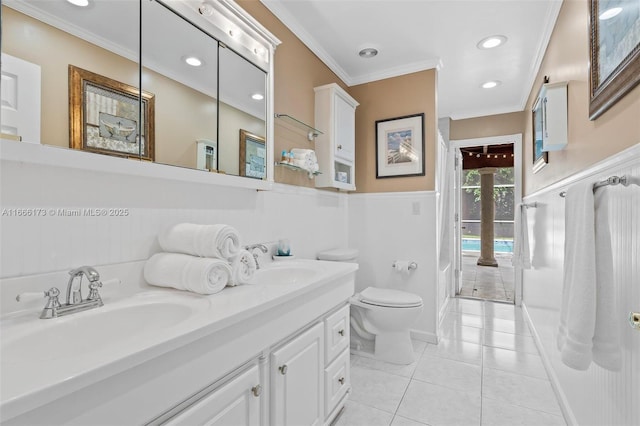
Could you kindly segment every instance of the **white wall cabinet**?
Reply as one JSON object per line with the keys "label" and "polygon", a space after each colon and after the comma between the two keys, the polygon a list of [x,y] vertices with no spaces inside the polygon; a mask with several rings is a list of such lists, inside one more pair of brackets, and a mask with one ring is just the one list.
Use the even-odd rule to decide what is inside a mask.
{"label": "white wall cabinet", "polygon": [[271,396],[271,424],[281,426],[302,426],[321,425],[324,419],[323,390],[324,354],[324,332],[323,325],[321,322],[272,353],[271,362],[272,391]]}
{"label": "white wall cabinet", "polygon": [[336,84],[334,83],[315,88],[315,127],[322,130],[324,134],[317,136],[315,143],[315,149],[318,159],[321,174],[316,177],[316,187],[332,187],[344,190],[355,190],[355,110],[359,103]]}

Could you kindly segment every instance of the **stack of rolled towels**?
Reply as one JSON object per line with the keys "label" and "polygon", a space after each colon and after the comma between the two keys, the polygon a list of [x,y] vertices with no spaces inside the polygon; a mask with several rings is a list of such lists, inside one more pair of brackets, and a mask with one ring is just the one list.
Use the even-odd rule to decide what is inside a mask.
{"label": "stack of rolled towels", "polygon": [[296,166],[304,169],[312,173],[317,172],[319,169],[317,158],[315,151],[310,149],[299,149],[295,148],[290,150],[290,155],[292,156],[291,163]]}
{"label": "stack of rolled towels", "polygon": [[159,235],[159,242],[163,252],[155,254],[144,265],[144,277],[148,283],[156,286],[169,287],[204,294],[214,294],[229,286],[248,283],[257,269],[256,263],[252,254],[240,247],[240,237],[238,231],[231,226],[222,224],[208,225],[182,223],[170,227]]}

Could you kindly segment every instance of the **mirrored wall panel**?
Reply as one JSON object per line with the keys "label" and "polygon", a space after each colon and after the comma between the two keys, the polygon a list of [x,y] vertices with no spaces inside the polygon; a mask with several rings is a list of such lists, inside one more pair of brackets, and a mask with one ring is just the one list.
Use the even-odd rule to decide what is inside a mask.
{"label": "mirrored wall panel", "polygon": [[[67,0],[2,0],[2,137],[89,151],[99,154],[146,160],[170,165],[261,179],[267,178],[268,123],[267,118],[268,75],[263,69],[269,58],[267,50],[242,33],[241,50],[260,63],[260,68],[218,39],[235,36],[223,27],[234,17],[213,14],[220,23],[203,13],[199,3],[177,0],[86,0],[86,6],[76,5]],[[241,143],[247,144],[240,135],[251,135],[249,166],[242,171]]]}

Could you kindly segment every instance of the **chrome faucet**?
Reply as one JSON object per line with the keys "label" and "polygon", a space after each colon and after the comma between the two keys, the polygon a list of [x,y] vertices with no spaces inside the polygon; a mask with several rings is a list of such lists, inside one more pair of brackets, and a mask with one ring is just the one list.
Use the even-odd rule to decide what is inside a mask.
{"label": "chrome faucet", "polygon": [[[16,298],[17,302],[27,297],[48,297],[47,302],[40,316],[41,319],[49,319],[103,306],[103,302],[98,290],[102,285],[99,274],[93,267],[86,266],[69,271],[70,277],[67,288],[67,298],[65,304],[61,304],[58,299],[60,292],[56,287],[52,287],[50,290],[43,292],[19,294]],[[81,293],[81,284],[83,275],[87,277],[89,281],[89,294],[87,298],[83,300]]]}
{"label": "chrome faucet", "polygon": [[252,254],[255,260],[256,265],[256,269],[260,269],[260,267],[258,259],[259,255],[255,253],[255,249],[258,249],[264,254],[268,253],[268,248],[263,244],[256,244],[252,245],[248,245],[244,248]]}

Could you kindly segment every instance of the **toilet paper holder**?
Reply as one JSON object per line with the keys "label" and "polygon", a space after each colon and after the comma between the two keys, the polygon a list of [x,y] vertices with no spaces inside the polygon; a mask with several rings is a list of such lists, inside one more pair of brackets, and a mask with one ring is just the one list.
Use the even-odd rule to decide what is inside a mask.
{"label": "toilet paper holder", "polygon": [[[412,261],[408,263],[408,268],[411,272],[411,270],[415,270],[418,268],[418,264],[416,262]],[[392,265],[392,268],[396,269],[396,265],[398,261],[394,261]]]}

